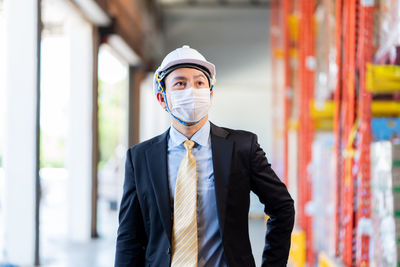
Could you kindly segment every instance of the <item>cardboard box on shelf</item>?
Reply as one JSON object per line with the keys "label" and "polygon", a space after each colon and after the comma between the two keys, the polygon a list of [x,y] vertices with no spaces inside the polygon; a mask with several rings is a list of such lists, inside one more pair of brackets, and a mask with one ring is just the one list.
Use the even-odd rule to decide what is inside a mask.
{"label": "cardboard box on shelf", "polygon": [[400,213],[400,192],[398,191],[393,191],[393,208],[395,209],[393,209],[395,217],[398,217],[396,216],[400,214],[396,214],[399,213]]}
{"label": "cardboard box on shelf", "polygon": [[400,144],[397,143],[397,140],[394,140],[392,143],[392,157],[393,161],[397,161],[400,162]]}
{"label": "cardboard box on shelf", "polygon": [[400,166],[400,144],[398,143],[399,141],[398,139],[394,139],[392,143],[392,158],[394,162],[394,165],[399,166]]}

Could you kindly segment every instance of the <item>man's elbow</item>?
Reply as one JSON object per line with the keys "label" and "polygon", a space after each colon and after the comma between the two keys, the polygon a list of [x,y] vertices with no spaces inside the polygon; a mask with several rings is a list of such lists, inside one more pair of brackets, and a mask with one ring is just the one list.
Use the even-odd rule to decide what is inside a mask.
{"label": "man's elbow", "polygon": [[115,257],[115,267],[136,266],[144,266],[145,251],[145,247],[138,243],[134,242],[127,242],[127,240],[117,240],[116,252]]}

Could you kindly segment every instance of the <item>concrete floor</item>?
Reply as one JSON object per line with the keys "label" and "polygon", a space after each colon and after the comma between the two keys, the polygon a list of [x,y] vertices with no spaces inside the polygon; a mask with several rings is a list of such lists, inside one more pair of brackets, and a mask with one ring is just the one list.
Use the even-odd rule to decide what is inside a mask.
{"label": "concrete floor", "polygon": [[[43,266],[60,267],[108,267],[113,266],[115,247],[115,237],[109,236],[105,236],[87,243],[71,243],[53,242],[53,249],[57,248],[59,252],[51,255],[47,255],[42,261]],[[261,257],[264,244],[264,224],[263,220],[257,219],[253,219],[249,221],[250,231],[250,235],[253,251],[257,266],[261,266]]]}
{"label": "concrete floor", "polygon": [[[110,235],[105,235],[95,240],[85,243],[80,243],[62,242],[55,240],[48,240],[51,244],[51,255],[49,251],[43,251],[44,256],[42,259],[43,266],[60,267],[108,267],[113,266],[115,247],[115,234],[108,234]],[[257,266],[260,266],[262,252],[264,244],[264,235],[265,231],[264,222],[262,219],[252,219],[249,221],[250,235],[253,250],[253,254],[256,260]]]}

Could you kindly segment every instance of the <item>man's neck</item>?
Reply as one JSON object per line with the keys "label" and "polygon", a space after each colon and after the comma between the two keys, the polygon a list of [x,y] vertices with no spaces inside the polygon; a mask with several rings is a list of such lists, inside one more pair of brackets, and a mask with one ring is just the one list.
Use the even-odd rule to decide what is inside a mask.
{"label": "man's neck", "polygon": [[177,121],[178,120],[173,119],[172,124],[175,129],[185,136],[190,140],[193,135],[206,123],[208,119],[208,115],[206,115],[200,122],[194,125],[190,126],[186,126]]}

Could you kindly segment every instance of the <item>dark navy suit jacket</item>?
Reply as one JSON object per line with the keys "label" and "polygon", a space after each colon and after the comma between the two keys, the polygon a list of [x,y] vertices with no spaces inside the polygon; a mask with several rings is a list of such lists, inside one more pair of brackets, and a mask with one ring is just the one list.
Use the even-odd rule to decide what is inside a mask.
{"label": "dark navy suit jacket", "polygon": [[[250,190],[254,192],[265,206],[265,213],[269,215],[262,262],[262,266],[286,266],[290,245],[290,238],[294,223],[294,203],[285,186],[273,171],[257,141],[257,137],[254,133],[223,128],[211,124],[211,139],[218,217],[225,257],[230,267],[236,267],[255,266],[249,239],[248,228],[248,217],[250,198]],[[171,248],[172,216],[170,204],[170,197],[167,173],[167,139],[169,131],[130,148],[127,153],[123,195],[120,208],[118,233],[116,247],[115,267],[142,266],[154,266],[159,267],[170,266],[171,258]]]}

